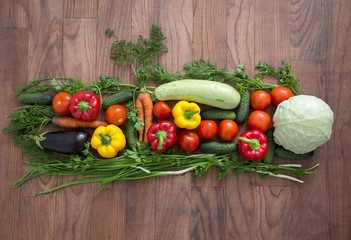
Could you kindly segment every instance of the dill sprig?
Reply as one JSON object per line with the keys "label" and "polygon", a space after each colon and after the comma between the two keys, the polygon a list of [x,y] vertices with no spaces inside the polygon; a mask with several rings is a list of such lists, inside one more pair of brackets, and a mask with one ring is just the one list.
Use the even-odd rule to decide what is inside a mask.
{"label": "dill sprig", "polygon": [[[58,79],[60,81],[67,80],[71,82],[79,81],[79,79],[73,78],[69,78],[64,77],[60,78],[45,78],[33,80],[27,83],[27,84],[17,88],[16,90],[17,90],[18,95],[20,95],[24,93],[41,93],[50,90],[55,90],[55,83],[58,83]],[[43,83],[45,82],[50,82],[48,83]]]}
{"label": "dill sprig", "polygon": [[52,117],[56,116],[59,117],[59,115],[54,112],[52,106],[30,105],[26,105],[21,107],[16,108],[12,113],[8,115],[8,119],[10,119],[10,123],[8,127],[4,128],[1,133],[7,133],[15,131],[19,131],[23,134],[33,132],[31,131],[35,130],[39,133],[44,127],[44,126],[50,122]]}
{"label": "dill sprig", "polygon": [[152,81],[158,84],[170,82],[178,80],[185,78],[184,74],[183,76],[179,71],[173,72],[175,73],[166,70],[166,68],[159,64],[155,64],[157,65],[149,65],[148,68],[151,75],[151,79],[154,80]]}
{"label": "dill sprig", "polygon": [[149,39],[147,39],[140,35],[138,36],[138,40],[135,42],[123,40],[118,39],[113,30],[109,28],[105,32],[108,37],[114,36],[115,40],[112,45],[110,55],[111,59],[114,60],[115,65],[122,66],[129,64],[135,64],[135,62],[142,64],[148,64],[155,59],[157,55],[163,51],[167,51],[168,49],[164,42],[166,38],[163,34],[160,27],[153,25],[152,26]]}
{"label": "dill sprig", "polygon": [[201,79],[215,81],[233,84],[242,92],[250,90],[258,90],[260,89],[269,91],[280,85],[277,84],[270,84],[263,81],[264,77],[271,76],[279,79],[281,85],[289,87],[296,94],[300,94],[304,92],[299,80],[292,73],[291,68],[291,64],[281,61],[285,68],[280,68],[277,72],[275,68],[265,63],[260,62],[255,66],[260,72],[253,78],[248,75],[246,69],[245,64],[239,64],[235,72],[231,72],[227,71],[226,67],[219,67],[202,57],[198,60],[194,60],[183,65],[184,75],[175,75],[164,70],[156,72],[158,77],[154,77],[157,83],[163,83],[179,79],[189,78],[196,79]]}

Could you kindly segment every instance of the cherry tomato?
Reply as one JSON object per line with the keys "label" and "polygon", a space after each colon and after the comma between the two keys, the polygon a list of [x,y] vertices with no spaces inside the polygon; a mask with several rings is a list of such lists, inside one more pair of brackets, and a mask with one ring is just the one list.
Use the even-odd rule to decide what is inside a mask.
{"label": "cherry tomato", "polygon": [[283,101],[288,100],[291,96],[292,98],[293,94],[292,92],[289,88],[282,86],[278,86],[280,87],[275,87],[271,92],[270,97],[271,95],[272,103],[276,106],[277,106]]}
{"label": "cherry tomato", "polygon": [[236,123],[232,120],[227,119],[221,121],[218,126],[218,133],[219,137],[223,140],[229,141],[234,139],[237,136],[238,132],[238,127]]}
{"label": "cherry tomato", "polygon": [[262,90],[258,90],[254,92],[253,92],[250,98],[250,103],[252,108],[256,110],[265,110],[271,103],[271,95],[266,92]]}
{"label": "cherry tomato", "polygon": [[106,109],[106,119],[108,123],[118,126],[122,125],[127,119],[127,111],[125,107],[121,105],[112,105]]}
{"label": "cherry tomato", "polygon": [[214,137],[217,133],[218,128],[216,122],[212,120],[203,120],[198,127],[197,130],[198,135],[202,138],[206,139],[210,139]]}
{"label": "cherry tomato", "polygon": [[259,110],[254,110],[249,116],[247,121],[248,123],[248,127],[253,130],[258,130],[262,132],[266,132],[269,128],[271,122],[271,118],[269,114],[263,111]]}
{"label": "cherry tomato", "polygon": [[54,96],[52,103],[53,110],[58,114],[61,115],[66,115],[70,113],[69,109],[71,98],[72,97],[70,93],[64,92],[60,92]]}
{"label": "cherry tomato", "polygon": [[197,149],[199,145],[200,141],[200,139],[198,135],[195,131],[189,130],[184,130],[179,134],[178,139],[178,144],[180,147],[182,149],[186,151],[193,151]]}
{"label": "cherry tomato", "polygon": [[170,107],[167,103],[160,101],[156,103],[153,108],[153,113],[155,117],[162,120],[167,119],[171,116],[171,113],[172,111]]}

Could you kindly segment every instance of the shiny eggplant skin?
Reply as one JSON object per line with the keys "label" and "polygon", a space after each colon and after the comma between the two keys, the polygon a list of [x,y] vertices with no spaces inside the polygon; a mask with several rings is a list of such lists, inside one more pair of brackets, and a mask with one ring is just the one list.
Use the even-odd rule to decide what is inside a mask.
{"label": "shiny eggplant skin", "polygon": [[40,145],[43,149],[50,150],[61,153],[72,154],[78,153],[82,151],[85,147],[85,143],[89,140],[90,136],[91,135],[87,132],[83,130],[73,130],[69,131],[66,131],[50,132],[43,134],[44,140],[40,141]]}

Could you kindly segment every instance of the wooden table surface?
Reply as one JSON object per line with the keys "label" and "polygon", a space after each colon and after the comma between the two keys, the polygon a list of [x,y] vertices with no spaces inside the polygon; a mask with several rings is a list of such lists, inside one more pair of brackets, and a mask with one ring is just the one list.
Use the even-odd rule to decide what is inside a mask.
{"label": "wooden table surface", "polygon": [[32,180],[16,190],[11,183],[23,176],[26,166],[20,150],[12,145],[10,134],[1,135],[0,200],[0,239],[5,240],[27,239],[54,240],[155,239],[163,240],[208,239],[244,240],[251,239],[279,240],[283,239],[320,240],[329,239],[342,240],[351,239],[351,163],[350,159],[351,129],[350,121],[351,113],[351,2],[347,0],[293,0],[289,1],[271,0],[260,1],[248,0],[182,0],[178,1],[156,0],[47,0],[0,0],[0,78],[2,89],[0,110],[2,114],[1,129],[7,126],[9,122],[6,118],[18,105],[15,88],[35,79],[50,77],[80,77],[87,82],[97,80],[100,75],[118,76],[122,82],[136,83],[129,68],[116,68],[109,57],[111,41],[103,32],[109,27],[113,28],[121,39],[135,40],[139,34],[148,36],[152,23],[160,26],[167,39],[168,52],[159,58],[159,62],[169,70],[180,70],[184,63],[203,57],[234,72],[239,63],[245,63],[249,73],[254,74],[254,67],[260,60],[279,68],[282,59],[292,63],[292,70],[301,81],[306,93],[320,97],[328,103],[334,112],[335,118],[331,140],[316,151],[312,159],[301,161],[305,168],[320,162],[318,173],[304,177],[304,184],[273,178],[262,180],[255,174],[238,176],[233,174],[218,182],[218,169],[214,168],[204,177],[197,180],[192,174],[126,182],[115,182],[95,196],[94,192],[99,189],[100,184],[88,184],[69,187],[50,194],[34,197],[35,193],[53,187],[70,179],[66,177],[43,176]]}

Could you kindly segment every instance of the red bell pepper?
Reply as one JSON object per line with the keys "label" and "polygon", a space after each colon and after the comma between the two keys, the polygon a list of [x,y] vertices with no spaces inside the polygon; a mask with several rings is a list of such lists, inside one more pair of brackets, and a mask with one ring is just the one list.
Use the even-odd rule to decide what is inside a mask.
{"label": "red bell pepper", "polygon": [[147,136],[153,150],[157,152],[162,152],[166,151],[169,147],[171,147],[177,142],[176,127],[172,122],[168,121],[162,121],[159,123],[155,123],[150,126]]}
{"label": "red bell pepper", "polygon": [[78,92],[72,96],[70,103],[69,110],[71,114],[74,118],[86,121],[90,121],[95,120],[99,112],[99,110],[101,102],[99,97],[95,93],[89,92]]}
{"label": "red bell pepper", "polygon": [[245,159],[250,160],[261,160],[266,154],[268,150],[267,138],[265,134],[262,132],[258,130],[253,130],[249,131],[246,131],[241,134],[238,138],[239,142],[239,151],[240,153]]}

